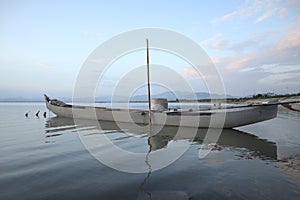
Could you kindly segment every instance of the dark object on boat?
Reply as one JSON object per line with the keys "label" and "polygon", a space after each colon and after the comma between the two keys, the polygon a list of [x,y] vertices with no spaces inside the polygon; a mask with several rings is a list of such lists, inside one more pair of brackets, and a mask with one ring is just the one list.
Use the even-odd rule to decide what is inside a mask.
{"label": "dark object on boat", "polygon": [[299,102],[297,103],[290,103],[282,104],[282,106],[290,110],[300,112],[300,106]]}
{"label": "dark object on boat", "polygon": [[39,114],[40,110],[37,110],[39,111],[35,114],[37,118],[38,116],[39,118]]}
{"label": "dark object on boat", "polygon": [[26,114],[25,112],[25,117],[27,118],[30,111],[29,110]]}
{"label": "dark object on boat", "polygon": [[47,112],[44,112],[43,115],[45,119],[47,116]]}

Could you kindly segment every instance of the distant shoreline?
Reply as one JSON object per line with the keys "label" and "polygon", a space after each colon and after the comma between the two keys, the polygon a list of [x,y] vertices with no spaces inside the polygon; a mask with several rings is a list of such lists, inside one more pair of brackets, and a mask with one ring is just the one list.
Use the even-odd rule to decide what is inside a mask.
{"label": "distant shoreline", "polygon": [[[185,103],[196,103],[194,102],[205,103],[217,102],[224,103],[234,103],[257,102],[261,102],[269,100],[282,99],[286,100],[289,99],[300,99],[300,93],[294,94],[290,94],[280,95],[272,94],[267,93],[269,94],[260,94],[254,95],[251,97],[230,98],[222,99],[216,99],[218,98],[210,99],[200,99],[196,100],[182,99],[170,100],[167,102],[172,103],[180,103],[178,102]],[[18,100],[6,98],[7,99],[0,99],[0,103],[42,103],[45,101],[43,100],[31,100],[23,99]],[[130,101],[130,103],[147,103],[147,101]],[[93,103],[111,103],[111,101],[96,101]],[[127,101],[114,101],[114,103],[127,103]],[[67,102],[71,102],[69,99],[68,101],[64,101]]]}

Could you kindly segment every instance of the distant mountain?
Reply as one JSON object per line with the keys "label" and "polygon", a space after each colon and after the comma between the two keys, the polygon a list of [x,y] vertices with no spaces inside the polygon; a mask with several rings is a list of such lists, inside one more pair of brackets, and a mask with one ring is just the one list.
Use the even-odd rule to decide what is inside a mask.
{"label": "distant mountain", "polygon": [[126,101],[127,97],[123,96],[114,96],[113,98],[110,96],[97,96],[99,97],[95,97],[95,101],[98,102],[111,102],[112,100],[115,101]]}
{"label": "distant mountain", "polygon": [[[163,92],[165,93],[161,93],[156,95],[151,95],[151,98],[165,98],[169,100],[169,101],[176,100],[177,98],[175,94],[171,92]],[[130,101],[147,101],[148,99],[148,95],[138,95],[131,97]]]}
{"label": "distant mountain", "polygon": [[[166,98],[170,101],[175,101],[176,99],[193,100],[198,99],[196,100],[205,99],[215,99],[224,98],[224,95],[216,94],[212,93],[212,94],[205,92],[200,92],[193,94],[194,93],[182,92],[176,92],[176,96],[173,92],[165,92],[160,94],[154,95],[152,95],[151,98]],[[136,95],[138,96],[133,96],[131,99],[131,101],[147,101],[148,97],[147,95]],[[238,98],[240,97],[236,96],[229,95],[227,93],[226,98]]]}
{"label": "distant mountain", "polygon": [[206,92],[199,92],[194,95],[192,93],[191,95],[186,97],[186,99],[191,100],[189,99],[194,99],[194,96],[196,96],[198,100],[203,99],[216,99],[225,98],[223,97],[228,98],[239,98],[239,96],[234,96],[227,94],[223,95],[212,93],[211,94]]}

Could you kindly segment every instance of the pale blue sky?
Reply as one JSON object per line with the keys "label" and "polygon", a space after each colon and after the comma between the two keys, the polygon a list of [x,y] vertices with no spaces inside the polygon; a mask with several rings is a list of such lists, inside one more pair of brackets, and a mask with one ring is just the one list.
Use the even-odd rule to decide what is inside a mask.
{"label": "pale blue sky", "polygon": [[[198,43],[212,59],[220,72],[224,81],[226,92],[233,95],[246,95],[264,92],[284,93],[289,92],[300,92],[300,0],[247,0],[173,1],[70,1],[46,0],[42,1],[0,0],[0,7],[0,80],[0,98],[21,96],[25,97],[40,96],[45,93],[55,96],[71,97],[76,78],[81,66],[90,53],[100,44],[110,38],[123,32],[140,28],[155,27],[172,30],[185,35]],[[186,66],[173,62],[174,67],[182,67],[182,73],[188,75]]]}

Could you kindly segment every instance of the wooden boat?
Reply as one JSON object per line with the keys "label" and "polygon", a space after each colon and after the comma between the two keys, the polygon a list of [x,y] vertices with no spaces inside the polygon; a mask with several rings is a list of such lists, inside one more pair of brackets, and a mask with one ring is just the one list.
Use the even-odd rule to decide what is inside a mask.
{"label": "wooden boat", "polygon": [[120,109],[75,105],[67,104],[61,101],[51,99],[45,94],[45,100],[47,108],[52,112],[58,116],[70,118],[87,119],[92,119],[108,121],[126,122],[140,124],[149,124],[149,117],[151,117],[151,123],[154,125],[180,126],[184,127],[217,128],[231,128],[256,123],[274,118],[277,116],[277,112],[278,104],[276,103],[234,106],[220,109],[198,110],[171,110],[167,109],[161,110],[150,110],[151,114],[149,116],[149,110]]}

